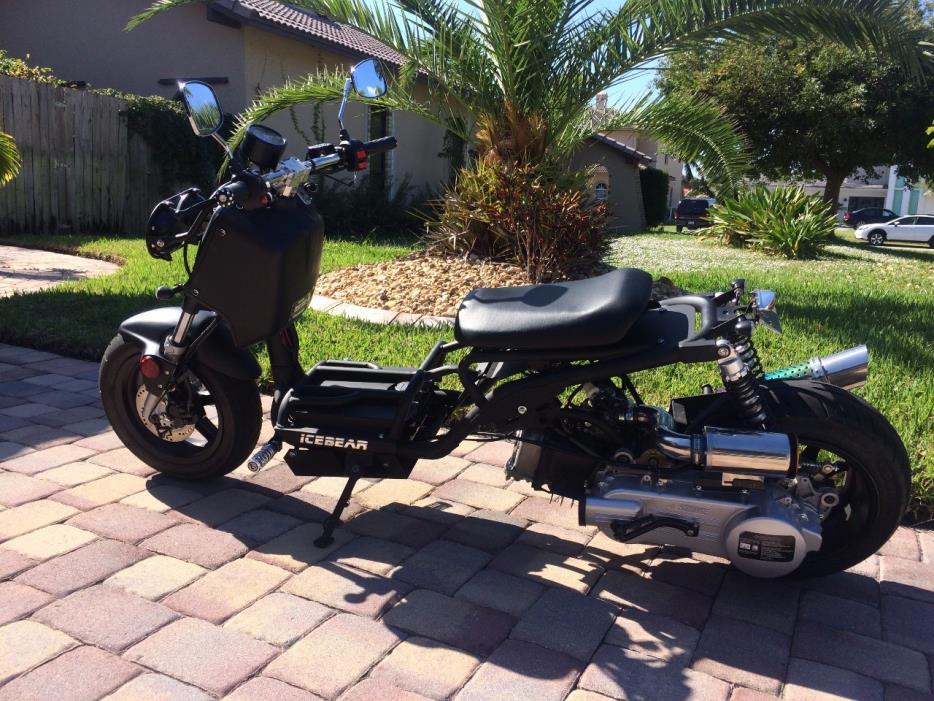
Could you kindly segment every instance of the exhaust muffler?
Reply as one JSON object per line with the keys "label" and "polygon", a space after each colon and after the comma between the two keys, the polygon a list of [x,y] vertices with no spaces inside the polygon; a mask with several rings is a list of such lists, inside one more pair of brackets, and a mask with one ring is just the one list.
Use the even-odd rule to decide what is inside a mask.
{"label": "exhaust muffler", "polygon": [[766,374],[765,380],[774,380],[812,379],[828,383],[848,390],[863,386],[866,382],[868,375],[869,354],[866,345],[862,345],[819,358],[815,358]]}
{"label": "exhaust muffler", "polygon": [[688,435],[661,428],[657,430],[656,445],[659,451],[674,459],[692,463],[705,469],[729,471],[734,474],[762,476],[786,476],[794,465],[795,450],[792,441],[787,434],[759,431],[752,431],[706,427],[702,433]]}

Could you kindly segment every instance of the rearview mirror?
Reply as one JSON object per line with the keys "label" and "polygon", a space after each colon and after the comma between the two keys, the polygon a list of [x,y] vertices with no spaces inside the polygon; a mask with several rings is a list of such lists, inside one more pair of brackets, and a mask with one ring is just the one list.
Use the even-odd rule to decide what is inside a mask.
{"label": "rearview mirror", "polygon": [[380,97],[386,93],[387,85],[381,67],[375,59],[367,59],[355,65],[351,70],[351,78],[355,92],[364,99],[374,99]]}
{"label": "rearview mirror", "polygon": [[221,127],[223,123],[223,115],[217,98],[212,88],[208,85],[199,81],[189,81],[187,82],[179,82],[178,87],[186,108],[192,130],[197,136],[206,137],[214,135]]}

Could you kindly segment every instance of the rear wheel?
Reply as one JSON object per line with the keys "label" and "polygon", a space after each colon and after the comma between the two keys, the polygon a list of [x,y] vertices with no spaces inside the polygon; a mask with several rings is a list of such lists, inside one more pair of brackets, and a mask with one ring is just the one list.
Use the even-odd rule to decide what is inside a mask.
{"label": "rear wheel", "polygon": [[884,244],[886,240],[886,236],[884,232],[877,230],[869,233],[867,239],[870,245],[876,246],[880,246]]}
{"label": "rear wheel", "polygon": [[907,454],[898,434],[885,417],[869,404],[847,391],[825,383],[804,381],[772,384],[768,387],[777,408],[777,429],[796,436],[800,446],[800,461],[824,467],[813,478],[816,487],[834,486],[840,501],[830,510],[822,521],[823,542],[820,550],[809,554],[794,575],[800,577],[821,576],[852,567],[876,552],[893,534],[904,514],[910,493],[910,472]]}
{"label": "rear wheel", "polygon": [[930,248],[934,248],[934,236],[932,236],[930,240],[929,239],[928,244]]}
{"label": "rear wheel", "polygon": [[677,225],[676,228],[676,232],[678,233],[682,233],[684,228],[683,226],[679,225]]}
{"label": "rear wheel", "polygon": [[255,382],[230,377],[203,366],[196,365],[187,371],[172,391],[157,406],[150,418],[143,415],[143,408],[147,395],[138,367],[141,354],[140,348],[117,335],[107,349],[101,362],[100,381],[103,406],[114,430],[130,451],[144,462],[162,473],[186,480],[212,479],[228,473],[244,462],[258,441],[263,411]]}

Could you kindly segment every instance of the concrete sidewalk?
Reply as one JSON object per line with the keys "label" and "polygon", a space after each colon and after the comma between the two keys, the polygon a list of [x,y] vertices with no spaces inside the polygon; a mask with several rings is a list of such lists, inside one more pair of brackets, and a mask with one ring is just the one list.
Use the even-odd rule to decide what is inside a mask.
{"label": "concrete sidewalk", "polygon": [[48,288],[65,281],[94,277],[110,274],[119,270],[119,266],[113,263],[94,259],[14,246],[0,245],[0,297],[10,296],[15,293],[26,293]]}
{"label": "concrete sidewalk", "polygon": [[806,582],[752,580],[728,568],[723,561],[650,547],[622,545],[576,525],[576,510],[502,478],[509,444],[464,444],[455,457],[419,463],[410,480],[361,483],[333,547],[321,551],[312,544],[341,487],[341,480],[297,478],[281,463],[252,476],[244,469],[213,483],[184,483],[157,476],[122,447],[105,420],[97,396],[95,364],[0,344],[0,699],[208,699],[297,701],[315,699],[510,699],[594,701],[598,699],[811,699],[929,700],[934,659],[934,533],[901,529],[883,550],[850,572]]}

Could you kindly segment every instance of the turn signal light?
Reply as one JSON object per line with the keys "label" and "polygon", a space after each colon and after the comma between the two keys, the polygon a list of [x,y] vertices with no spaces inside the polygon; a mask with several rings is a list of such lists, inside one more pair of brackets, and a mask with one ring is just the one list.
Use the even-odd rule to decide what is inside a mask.
{"label": "turn signal light", "polygon": [[139,366],[139,370],[144,377],[148,379],[154,379],[160,376],[161,370],[160,364],[156,358],[152,356],[143,356],[140,361]]}

